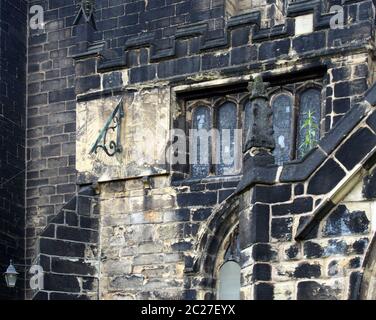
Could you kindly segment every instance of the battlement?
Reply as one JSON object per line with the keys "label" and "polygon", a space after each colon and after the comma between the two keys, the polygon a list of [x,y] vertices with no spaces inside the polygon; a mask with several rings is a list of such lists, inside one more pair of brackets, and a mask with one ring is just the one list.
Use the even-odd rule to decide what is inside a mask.
{"label": "battlement", "polygon": [[285,15],[286,4],[286,0],[250,0],[252,1],[244,0],[226,0],[225,8],[226,10],[226,16],[229,17],[240,15],[256,11],[260,11],[261,21],[261,27],[271,27],[278,24],[283,23]]}

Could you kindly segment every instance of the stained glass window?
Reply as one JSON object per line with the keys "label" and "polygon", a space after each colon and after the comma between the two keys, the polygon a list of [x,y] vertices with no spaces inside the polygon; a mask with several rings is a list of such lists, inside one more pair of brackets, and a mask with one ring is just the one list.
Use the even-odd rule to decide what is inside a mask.
{"label": "stained glass window", "polygon": [[300,96],[299,111],[298,119],[297,138],[297,157],[301,158],[310,150],[315,147],[320,137],[320,132],[321,106],[321,90],[314,88],[309,88],[302,92]]}
{"label": "stained glass window", "polygon": [[[242,152],[252,125],[254,116],[249,99],[249,92],[243,91],[236,93],[228,93],[224,96],[219,92],[210,97],[205,96],[187,101],[186,107],[192,121],[189,128],[198,130],[196,136],[190,137],[190,176],[194,178],[204,178],[212,175],[221,176],[240,174],[241,170],[243,154]],[[281,165],[289,161],[301,158],[316,145],[320,137],[321,105],[321,83],[315,80],[309,83],[305,82],[289,83],[268,88],[268,97],[273,114],[273,125],[275,144],[275,148],[273,152],[276,164]],[[218,99],[227,98],[222,104],[218,105]],[[301,90],[304,85],[305,90]]]}
{"label": "stained glass window", "polygon": [[275,96],[272,101],[273,117],[273,124],[275,144],[274,154],[276,163],[280,165],[290,160],[290,156],[292,144],[292,123],[293,117],[292,113],[293,109],[293,103],[291,95],[286,93],[282,93]]}
{"label": "stained glass window", "polygon": [[208,107],[200,106],[194,109],[192,120],[192,129],[194,129],[194,133],[192,136],[192,146],[191,150],[192,154],[191,156],[192,166],[192,177],[200,178],[208,176],[210,171],[209,158],[210,160],[210,151],[211,145],[210,141],[207,137],[210,129],[210,111]]}
{"label": "stained glass window", "polygon": [[217,149],[219,160],[216,167],[216,175],[230,175],[235,173],[236,169],[236,162],[235,160],[236,152],[239,152],[237,147],[235,148],[236,139],[237,119],[237,106],[233,103],[228,102],[219,107],[217,115],[217,128],[219,132],[218,142]]}

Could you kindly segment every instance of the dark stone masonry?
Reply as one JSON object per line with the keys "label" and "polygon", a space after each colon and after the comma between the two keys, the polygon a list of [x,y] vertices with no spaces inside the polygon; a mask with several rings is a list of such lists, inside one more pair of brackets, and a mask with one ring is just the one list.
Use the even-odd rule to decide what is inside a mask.
{"label": "dark stone masonry", "polygon": [[[0,267],[1,273],[5,272],[11,258],[17,264],[24,264],[25,256],[25,172],[27,164],[25,157],[26,135],[26,110],[27,38],[27,3],[23,1],[0,1],[0,227]],[[24,295],[22,281],[21,279],[14,290],[6,287],[4,279],[0,283],[0,299],[13,298],[22,299]]]}
{"label": "dark stone masonry", "polygon": [[[194,300],[345,300],[376,299],[376,238],[376,145],[375,24],[376,0],[258,0],[0,0],[0,273],[5,272],[11,259],[19,274],[15,288],[8,288],[3,278],[0,282],[0,299],[39,300],[179,299]],[[35,275],[28,272],[33,265],[43,269],[43,286],[35,285]]]}

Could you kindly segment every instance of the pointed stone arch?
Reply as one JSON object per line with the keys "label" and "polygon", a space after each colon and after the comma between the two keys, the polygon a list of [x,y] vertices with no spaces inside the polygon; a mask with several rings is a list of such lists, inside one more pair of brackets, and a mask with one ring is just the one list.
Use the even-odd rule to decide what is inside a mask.
{"label": "pointed stone arch", "polygon": [[238,217],[239,209],[239,197],[235,196],[230,196],[218,207],[213,211],[206,224],[202,226],[199,232],[199,237],[195,251],[196,255],[194,261],[192,269],[188,270],[188,276],[191,280],[192,286],[194,286],[196,290],[200,292],[199,298],[210,300],[216,298],[216,275],[218,267],[218,256],[225,251],[226,245],[233,231],[238,225],[239,221]]}
{"label": "pointed stone arch", "polygon": [[376,300],[376,236],[375,234],[371,242],[363,263],[363,275],[359,287],[359,291],[352,294],[360,300]]}

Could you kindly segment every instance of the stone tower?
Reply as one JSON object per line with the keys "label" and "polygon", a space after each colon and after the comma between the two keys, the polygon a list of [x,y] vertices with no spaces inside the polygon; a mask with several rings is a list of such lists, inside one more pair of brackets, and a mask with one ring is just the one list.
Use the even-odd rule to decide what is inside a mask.
{"label": "stone tower", "polygon": [[[343,24],[334,28],[332,22],[342,16],[330,10],[338,1],[316,0],[283,1],[201,0],[112,0],[108,1],[38,0],[4,1],[0,3],[0,259],[1,273],[12,259],[20,275],[15,290],[0,282],[0,297],[10,299],[215,299],[223,297],[238,299],[375,299],[375,160],[376,140],[374,66],[375,5],[372,0],[343,1]],[[30,288],[28,271],[33,264],[43,267],[44,287]],[[43,8],[43,24],[38,28],[30,28],[30,8]]]}

